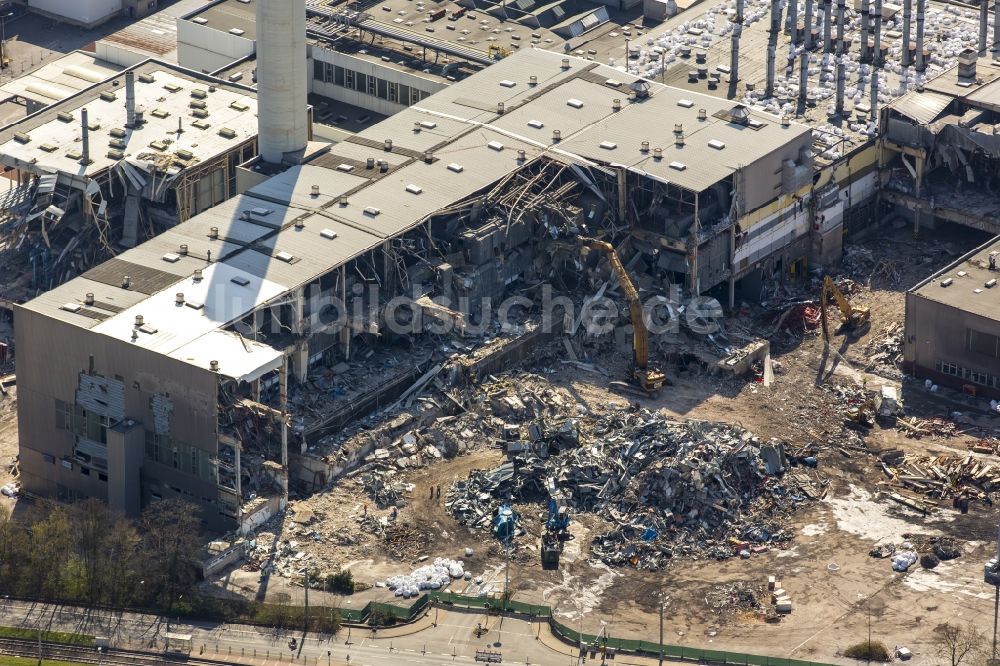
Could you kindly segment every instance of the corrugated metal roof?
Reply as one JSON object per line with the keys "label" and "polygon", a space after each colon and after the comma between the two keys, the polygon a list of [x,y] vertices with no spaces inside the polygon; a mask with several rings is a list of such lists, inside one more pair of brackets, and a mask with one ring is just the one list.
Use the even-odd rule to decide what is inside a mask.
{"label": "corrugated metal roof", "polygon": [[894,111],[911,119],[920,124],[927,124],[934,121],[945,109],[954,98],[943,94],[926,91],[912,91],[893,102],[891,106]]}
{"label": "corrugated metal roof", "polygon": [[[302,228],[293,226],[267,238],[249,250],[240,253],[227,260],[227,264],[269,281],[280,284],[291,290],[306,284],[330,271],[330,269],[378,246],[383,242],[381,238],[321,214],[313,214],[302,220]],[[292,256],[292,260],[287,262],[275,257],[280,252],[285,252]],[[328,238],[322,235],[327,230],[336,234],[335,238]]]}

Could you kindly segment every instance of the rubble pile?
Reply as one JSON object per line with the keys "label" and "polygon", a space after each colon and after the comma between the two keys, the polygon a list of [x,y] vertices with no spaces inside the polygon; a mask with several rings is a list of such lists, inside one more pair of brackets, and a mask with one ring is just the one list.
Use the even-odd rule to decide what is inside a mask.
{"label": "rubble pile", "polygon": [[767,595],[764,585],[747,581],[736,581],[738,582],[716,585],[705,597],[705,602],[714,613],[729,616],[762,611],[763,601]]}
{"label": "rubble pile", "polygon": [[902,374],[898,366],[902,359],[903,335],[903,325],[899,322],[893,322],[877,334],[872,336],[865,349],[866,364],[864,370],[889,379],[902,379]]}
{"label": "rubble pile", "polygon": [[918,560],[923,568],[931,569],[936,567],[941,561],[947,561],[960,557],[961,551],[954,539],[947,537],[928,537],[920,535],[904,535],[908,539],[898,545],[891,543],[880,544],[869,552],[870,557],[885,559],[890,557],[892,570],[899,572],[907,572]]}
{"label": "rubble pile", "polygon": [[897,486],[926,496],[933,499],[953,499],[974,498],[992,504],[991,494],[1000,489],[1000,465],[970,454],[960,457],[942,455],[938,456],[896,455],[882,454],[882,464],[885,472]]}
{"label": "rubble pile", "polygon": [[699,421],[676,421],[659,412],[611,410],[593,422],[590,436],[582,437],[576,420],[567,420],[554,427],[536,429],[533,441],[519,447],[511,460],[490,471],[477,471],[451,488],[446,505],[461,523],[476,528],[488,528],[499,503],[562,499],[576,514],[592,513],[614,527],[593,540],[592,554],[607,564],[655,569],[675,554],[723,559],[736,555],[746,557],[792,538],[782,527],[783,519],[810,495],[799,486],[810,483],[807,477],[784,474],[792,464],[781,441],[764,442],[740,427]]}

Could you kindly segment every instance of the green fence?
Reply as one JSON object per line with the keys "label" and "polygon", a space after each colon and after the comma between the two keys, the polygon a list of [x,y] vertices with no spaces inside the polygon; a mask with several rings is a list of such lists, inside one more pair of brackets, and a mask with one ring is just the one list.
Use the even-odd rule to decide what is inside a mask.
{"label": "green fence", "polygon": [[380,608],[401,622],[412,621],[431,603],[454,607],[493,612],[507,611],[535,618],[546,618],[554,634],[576,648],[583,645],[657,657],[661,653],[668,658],[702,663],[750,666],[832,666],[824,663],[670,645],[661,645],[657,642],[583,634],[553,619],[551,607],[541,605],[533,605],[511,600],[491,599],[439,591],[434,591],[417,599],[409,608],[395,605],[371,602],[361,610],[341,611],[342,616],[349,621],[364,621],[374,608]]}

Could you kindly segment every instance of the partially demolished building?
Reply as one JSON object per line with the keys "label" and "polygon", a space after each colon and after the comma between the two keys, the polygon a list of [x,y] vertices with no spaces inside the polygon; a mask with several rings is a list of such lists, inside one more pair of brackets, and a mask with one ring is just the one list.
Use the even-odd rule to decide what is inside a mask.
{"label": "partially demolished building", "polygon": [[114,246],[130,247],[227,199],[236,193],[236,167],[257,156],[256,93],[252,88],[198,75],[170,64],[150,60],[112,76],[96,74],[86,88],[0,131],[0,162],[17,186],[4,193],[0,213],[0,265],[10,271],[17,269],[22,277],[10,280],[3,297],[15,303],[54,286],[112,255]]}
{"label": "partially demolished building", "polygon": [[[359,346],[400,345],[423,329],[399,333],[392,298],[404,294],[422,311],[457,322],[475,322],[484,298],[499,299],[514,284],[540,285],[564,266],[579,266],[581,235],[610,237],[657,267],[657,280],[642,287],[645,295],[665,293],[675,284],[688,296],[712,291],[729,302],[765,260],[791,263],[809,255],[823,225],[814,225],[812,139],[810,128],[710,96],[652,83],[598,64],[541,50],[524,49],[300,164],[259,182],[238,195],[17,309],[18,378],[22,478],[26,492],[63,497],[101,496],[130,513],[157,497],[182,496],[198,504],[212,528],[251,527],[272,514],[291,476],[308,476],[321,485],[335,471],[320,465],[305,471],[290,469],[291,461],[308,443],[291,425],[297,417],[288,394],[306,383],[313,369],[353,358]],[[402,378],[420,377],[413,367],[400,367]],[[344,409],[368,403],[354,395]]]}
{"label": "partially demolished building", "polygon": [[997,213],[1000,208],[1000,134],[1000,73],[991,57],[980,57],[970,49],[960,56],[959,64],[882,109],[880,121],[880,139],[881,159],[886,171],[881,197],[911,219],[916,234],[922,226],[931,226],[938,220],[951,222],[1000,235]]}

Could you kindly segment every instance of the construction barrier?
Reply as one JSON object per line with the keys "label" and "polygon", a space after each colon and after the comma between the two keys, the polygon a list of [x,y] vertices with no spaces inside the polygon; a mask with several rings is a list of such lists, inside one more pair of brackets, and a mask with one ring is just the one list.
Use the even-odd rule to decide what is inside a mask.
{"label": "construction barrier", "polygon": [[741,653],[661,644],[651,641],[616,638],[612,636],[583,634],[557,621],[552,615],[552,610],[549,606],[528,604],[516,601],[463,595],[449,592],[434,591],[421,596],[408,608],[396,605],[371,602],[359,611],[340,611],[346,621],[349,613],[360,614],[363,621],[368,618],[371,611],[378,608],[402,622],[412,621],[431,603],[450,607],[471,609],[491,613],[504,611],[535,618],[546,619],[554,635],[575,647],[585,646],[656,657],[662,653],[666,658],[709,664],[753,666],[833,666],[825,663]]}

